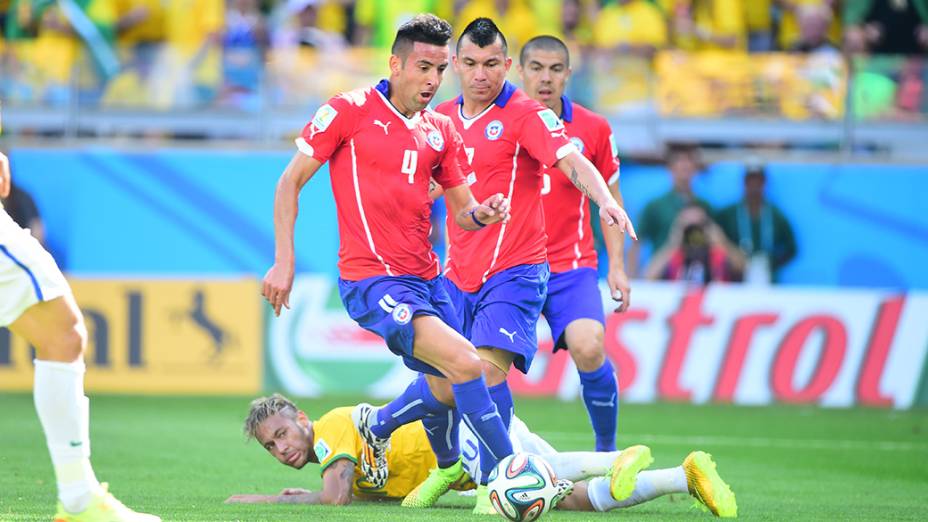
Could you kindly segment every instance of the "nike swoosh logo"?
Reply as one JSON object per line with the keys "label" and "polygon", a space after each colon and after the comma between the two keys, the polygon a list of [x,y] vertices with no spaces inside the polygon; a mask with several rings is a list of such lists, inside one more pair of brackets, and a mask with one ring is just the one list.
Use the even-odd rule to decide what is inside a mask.
{"label": "nike swoosh logo", "polygon": [[82,441],[70,441],[69,443],[71,447],[79,447],[83,444]]}

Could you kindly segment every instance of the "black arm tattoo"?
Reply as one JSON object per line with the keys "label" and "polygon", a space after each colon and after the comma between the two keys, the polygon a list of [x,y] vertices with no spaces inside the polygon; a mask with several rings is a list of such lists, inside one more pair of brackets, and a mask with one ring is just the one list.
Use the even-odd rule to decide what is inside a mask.
{"label": "black arm tattoo", "polygon": [[579,174],[575,167],[571,166],[571,170],[570,179],[573,184],[588,198],[592,201],[596,202],[595,199],[587,187],[580,181]]}

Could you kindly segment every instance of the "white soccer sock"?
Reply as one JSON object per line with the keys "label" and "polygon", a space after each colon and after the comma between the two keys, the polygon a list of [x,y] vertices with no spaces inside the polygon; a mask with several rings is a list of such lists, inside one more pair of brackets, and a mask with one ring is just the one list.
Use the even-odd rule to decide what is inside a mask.
{"label": "white soccer sock", "polygon": [[619,456],[620,452],[565,452],[541,455],[553,468],[557,478],[570,480],[575,482],[591,477],[605,475],[609,470],[614,460]]}
{"label": "white soccer sock", "polygon": [[59,498],[66,510],[72,513],[78,513],[86,509],[92,494],[100,488],[90,463],[89,418],[89,402],[83,392],[85,365],[82,360],[69,363],[35,360],[34,403],[45,434],[56,477]]}
{"label": "white soccer sock", "polygon": [[637,476],[636,486],[630,497],[622,501],[617,501],[611,496],[609,479],[605,477],[598,477],[589,481],[588,488],[588,495],[589,499],[596,510],[602,512],[618,508],[631,507],[667,494],[678,493],[688,493],[688,487],[685,473],[681,465],[674,468],[641,471]]}

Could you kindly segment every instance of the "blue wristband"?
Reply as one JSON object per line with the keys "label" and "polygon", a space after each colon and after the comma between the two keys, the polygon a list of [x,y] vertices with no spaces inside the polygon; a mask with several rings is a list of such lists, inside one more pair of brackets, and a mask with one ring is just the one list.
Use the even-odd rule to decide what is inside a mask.
{"label": "blue wristband", "polygon": [[473,208],[469,213],[471,217],[475,224],[482,228],[488,226],[477,219],[475,213],[477,208]]}

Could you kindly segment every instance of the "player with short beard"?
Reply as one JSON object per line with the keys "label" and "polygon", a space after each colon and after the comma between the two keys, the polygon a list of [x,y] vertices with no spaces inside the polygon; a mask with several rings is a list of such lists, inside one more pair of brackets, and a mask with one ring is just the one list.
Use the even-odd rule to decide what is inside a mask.
{"label": "player with short beard", "polygon": [[[339,291],[347,312],[360,326],[381,336],[410,369],[426,374],[412,383],[393,407],[376,410],[363,403],[355,409],[354,420],[370,449],[360,464],[373,488],[383,487],[389,475],[386,452],[390,434],[400,426],[424,417],[463,418],[480,437],[502,455],[512,452],[504,426],[489,396],[480,361],[474,346],[462,335],[441,275],[440,264],[429,242],[431,197],[429,193],[433,178],[444,190],[454,228],[469,231],[497,228],[509,220],[509,200],[499,193],[490,194],[478,205],[466,184],[460,138],[447,117],[424,110],[438,89],[449,62],[450,24],[432,15],[418,15],[398,29],[389,61],[391,76],[375,86],[338,95],[321,106],[296,142],[298,150],[279,180],[275,200],[275,262],[264,278],[263,294],[278,315],[288,302],[294,276],[294,228],[300,191],[326,161],[330,166],[330,178],[337,209],[339,236]],[[439,401],[430,389],[435,382],[446,382],[441,390],[452,392]]]}

